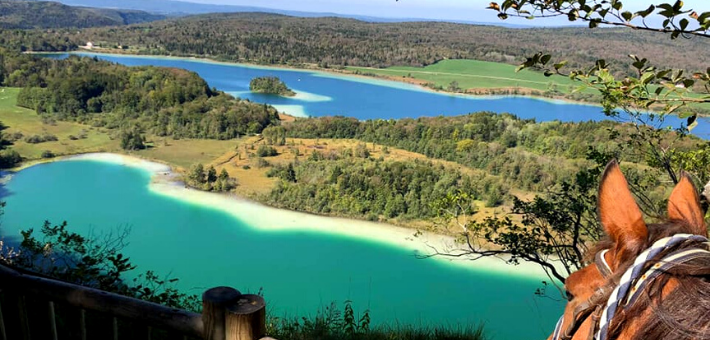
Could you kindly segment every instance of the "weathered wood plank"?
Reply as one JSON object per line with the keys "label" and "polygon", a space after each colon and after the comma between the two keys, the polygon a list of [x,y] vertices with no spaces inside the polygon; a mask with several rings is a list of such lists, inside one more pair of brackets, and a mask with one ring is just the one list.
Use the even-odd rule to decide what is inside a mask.
{"label": "weathered wood plank", "polygon": [[87,336],[86,317],[86,312],[84,309],[80,309],[79,312],[79,324],[80,330],[79,328],[80,334],[80,339],[83,340],[87,340]]}
{"label": "weathered wood plank", "polygon": [[112,316],[112,338],[113,340],[117,340],[119,339],[118,336],[119,332],[118,331],[118,318],[114,316],[113,318]]}
{"label": "weathered wood plank", "polygon": [[52,301],[48,301],[47,305],[50,330],[51,339],[54,340],[58,340],[58,335],[57,331],[56,320],[54,304]]}
{"label": "weathered wood plank", "polygon": [[25,300],[25,296],[21,295],[17,297],[18,307],[18,314],[22,336],[24,340],[29,340],[31,339],[29,323],[27,308]]}
{"label": "weathered wood plank", "polygon": [[[0,340],[7,340],[7,332],[6,332],[4,319],[2,311],[2,305],[0,302]],[[0,291],[0,295],[2,292],[3,291]]]}
{"label": "weathered wood plank", "polygon": [[20,273],[10,268],[0,265],[0,287],[8,290],[22,292],[26,294],[39,296],[57,302],[65,303],[72,306],[87,310],[95,311],[131,320],[138,320],[157,328],[174,330],[187,335],[200,338],[204,334],[202,316],[199,314],[127,297],[99,290],[59,281]]}

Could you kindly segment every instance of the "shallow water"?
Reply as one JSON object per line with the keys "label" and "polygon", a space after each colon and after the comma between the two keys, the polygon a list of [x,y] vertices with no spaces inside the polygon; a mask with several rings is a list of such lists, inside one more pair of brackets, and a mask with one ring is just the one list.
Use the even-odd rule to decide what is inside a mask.
{"label": "shallow water", "polygon": [[[193,59],[82,53],[77,54],[87,56],[92,56],[130,66],[151,65],[182,68],[196,72],[212,86],[236,96],[257,102],[270,104],[285,112],[298,116],[324,116],[341,115],[363,119],[390,119],[445,115],[457,115],[480,111],[505,112],[512,113],[522,118],[534,118],[539,122],[555,120],[575,122],[608,119],[602,112],[599,106],[521,97],[479,97],[438,93],[425,90],[417,86],[398,82],[320,72],[210,62]],[[251,79],[263,76],[277,76],[300,95],[291,98],[249,92],[249,83]],[[710,139],[710,118],[701,118],[693,133],[704,139]],[[666,126],[679,127],[682,121],[674,117],[667,117]],[[64,59],[68,54],[53,54],[45,56]]]}
{"label": "shallow water", "polygon": [[[516,275],[504,275],[479,263],[464,266],[433,259],[416,259],[410,250],[376,242],[305,230],[264,231],[249,225],[250,215],[237,217],[215,209],[192,204],[162,195],[149,189],[150,173],[140,169],[94,161],[83,160],[58,162],[34,166],[16,173],[6,185],[3,198],[7,203],[1,231],[6,238],[16,239],[20,230],[40,226],[46,219],[58,224],[65,219],[73,231],[98,234],[129,225],[131,231],[125,252],[141,270],[153,269],[162,274],[180,278],[179,288],[198,295],[206,288],[221,285],[233,286],[244,292],[264,292],[270,310],[278,315],[307,315],[332,302],[340,304],[349,299],[358,311],[369,309],[374,323],[392,323],[452,325],[475,325],[483,322],[487,334],[496,339],[519,339],[542,338],[548,334],[561,310],[561,305],[548,299],[535,297],[533,293],[540,285],[540,279]],[[515,319],[515,328],[509,325]]]}

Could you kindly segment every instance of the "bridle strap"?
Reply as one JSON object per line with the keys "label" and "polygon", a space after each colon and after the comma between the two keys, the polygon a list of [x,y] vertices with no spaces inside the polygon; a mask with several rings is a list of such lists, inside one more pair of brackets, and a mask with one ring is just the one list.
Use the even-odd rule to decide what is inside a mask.
{"label": "bridle strap", "polygon": [[[590,330],[587,340],[606,340],[610,321],[612,320],[618,307],[622,308],[635,302],[648,283],[671,267],[702,257],[710,256],[710,243],[706,237],[688,234],[678,234],[657,241],[648,249],[641,253],[621,278],[621,282],[614,289],[608,299],[606,304],[600,302],[603,297],[607,295],[607,290],[603,287],[599,289],[586,301],[576,307],[573,313],[573,319],[569,326],[562,333],[562,327],[564,323],[564,313],[557,323],[551,340],[570,340],[585,320],[591,315],[593,325]],[[681,249],[667,255],[642,275],[639,274],[649,261],[664,250],[677,246],[686,241],[702,242],[706,248]],[[605,258],[608,248],[595,254],[595,264],[602,276],[607,279],[613,275],[611,268]]]}
{"label": "bridle strap", "polygon": [[597,267],[604,279],[608,279],[613,274],[612,270],[610,266],[606,260],[605,256],[609,250],[610,249],[605,249],[603,250],[598,252],[595,256],[595,263]]}
{"label": "bridle strap", "polygon": [[[649,248],[640,254],[633,263],[622,276],[619,283],[610,295],[606,305],[603,310],[599,325],[599,330],[596,335],[596,340],[604,340],[608,339],[608,333],[611,322],[616,314],[617,310],[626,306],[625,302],[628,297],[632,285],[638,283],[638,280],[646,280],[640,273],[646,267],[648,262],[664,251],[677,246],[687,241],[704,242],[708,242],[707,238],[702,236],[689,234],[677,234],[670,237],[663,238],[657,241]],[[671,265],[676,265],[678,262],[668,261]],[[658,262],[664,262],[667,258],[663,258]]]}
{"label": "bridle strap", "polygon": [[[606,290],[600,288],[586,301],[577,306],[573,313],[572,323],[562,333],[562,326],[564,322],[564,314],[558,321],[555,328],[552,339],[555,340],[570,340],[585,320],[591,315],[593,316],[595,325],[601,314],[601,307],[599,304],[601,298],[606,295]],[[595,264],[602,275],[607,280],[612,274],[611,270],[604,257],[607,251],[606,249],[597,253],[595,257]],[[591,327],[588,339],[593,340],[594,334],[596,330],[595,327]]]}

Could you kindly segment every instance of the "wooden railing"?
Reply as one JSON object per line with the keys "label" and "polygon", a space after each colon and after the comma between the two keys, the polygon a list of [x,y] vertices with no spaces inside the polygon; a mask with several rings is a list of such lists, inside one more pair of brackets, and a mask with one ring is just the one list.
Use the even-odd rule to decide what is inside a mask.
{"label": "wooden railing", "polygon": [[[4,298],[5,303],[0,306],[0,340],[9,340],[9,325],[5,320],[12,313],[16,318],[12,326],[15,334],[21,334],[23,340],[29,340],[37,337],[32,335],[38,333],[49,334],[49,339],[56,340],[61,338],[57,326],[58,317],[55,313],[55,304],[66,305],[78,310],[77,326],[80,339],[119,339],[119,321],[126,321],[141,325],[145,331],[141,332],[145,339],[151,339],[155,330],[163,330],[168,335],[163,337],[169,339],[242,340],[266,340],[265,335],[265,303],[263,298],[257,295],[242,294],[234,288],[220,287],[210,289],[203,293],[203,313],[199,314],[99,290],[21,272],[15,269],[0,265],[0,292]],[[98,313],[111,319],[111,326],[104,328],[104,334],[87,334],[87,312]],[[35,307],[40,300],[45,306],[48,315],[38,320],[30,321],[27,299],[32,299]]]}

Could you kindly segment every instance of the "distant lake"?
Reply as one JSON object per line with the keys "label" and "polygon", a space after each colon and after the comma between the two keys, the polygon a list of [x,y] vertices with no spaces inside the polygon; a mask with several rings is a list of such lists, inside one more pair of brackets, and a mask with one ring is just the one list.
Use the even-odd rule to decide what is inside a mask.
{"label": "distant lake", "polygon": [[[363,119],[391,119],[446,115],[457,115],[481,111],[503,112],[512,113],[522,118],[535,118],[538,122],[556,120],[570,122],[608,120],[599,106],[523,97],[479,97],[432,92],[411,84],[346,75],[339,75],[323,72],[211,62],[193,59],[82,53],[77,55],[96,57],[129,66],[150,65],[181,68],[196,72],[208,82],[210,86],[251,101],[270,104],[282,111],[297,116],[328,116],[339,115]],[[299,94],[294,98],[252,93],[249,89],[250,79],[263,76],[277,76]],[[701,118],[700,123],[693,133],[704,139],[710,139],[710,118]],[[678,127],[681,121],[674,117],[667,117],[667,125]],[[69,54],[50,54],[45,56],[64,59]]]}

